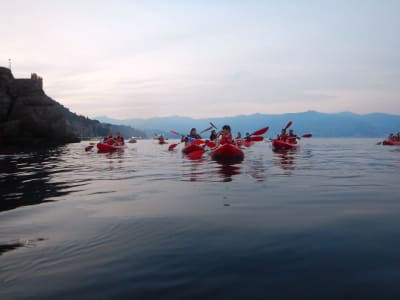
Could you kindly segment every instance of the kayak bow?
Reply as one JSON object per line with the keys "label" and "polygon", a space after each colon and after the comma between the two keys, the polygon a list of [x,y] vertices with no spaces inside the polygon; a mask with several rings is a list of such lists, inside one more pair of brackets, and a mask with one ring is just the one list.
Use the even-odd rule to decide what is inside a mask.
{"label": "kayak bow", "polygon": [[244,152],[238,146],[231,144],[224,144],[212,150],[210,154],[213,160],[222,161],[242,161],[244,158]]}

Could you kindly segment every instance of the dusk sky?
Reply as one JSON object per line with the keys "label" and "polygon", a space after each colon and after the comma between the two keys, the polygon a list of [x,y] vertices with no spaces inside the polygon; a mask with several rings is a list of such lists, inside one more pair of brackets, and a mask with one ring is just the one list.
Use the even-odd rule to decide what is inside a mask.
{"label": "dusk sky", "polygon": [[44,92],[75,112],[91,117],[102,115],[117,118],[128,118],[178,115],[196,117],[210,117],[257,113],[279,113],[315,110],[326,112],[352,111],[358,113],[381,112],[400,114],[400,1],[394,0],[290,1],[93,1],[35,1],[1,0],[0,65],[8,66],[8,59],[12,58],[12,70],[15,77],[28,77],[32,71],[44,77]]}

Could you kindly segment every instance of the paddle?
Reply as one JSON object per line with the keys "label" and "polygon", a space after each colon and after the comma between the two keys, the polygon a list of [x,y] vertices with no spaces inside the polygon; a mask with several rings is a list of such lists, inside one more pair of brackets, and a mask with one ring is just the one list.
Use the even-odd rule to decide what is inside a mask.
{"label": "paddle", "polygon": [[[269,129],[268,125],[267,127],[265,127],[255,131],[249,135],[246,136],[244,140],[249,142],[250,141],[258,142],[259,141],[263,141],[264,139],[261,135],[265,134]],[[255,135],[254,137],[252,136]]]}
{"label": "paddle", "polygon": [[304,134],[303,133],[302,138],[311,138],[312,136],[312,134],[310,133],[306,133],[308,134]]}
{"label": "paddle", "polygon": [[256,131],[255,131],[248,136],[247,137],[255,136],[260,135],[262,135],[266,133],[269,129],[268,125],[267,127],[265,127]]}
{"label": "paddle", "polygon": [[88,145],[90,146],[85,147],[85,151],[88,152],[88,151],[93,150],[91,149],[95,146],[91,145]]}
{"label": "paddle", "polygon": [[211,122],[208,123],[215,129],[217,129],[217,127]]}
{"label": "paddle", "polygon": [[246,138],[246,141],[250,141],[255,142],[263,141],[264,139],[264,137],[262,136],[253,136],[255,137],[250,137]]}
{"label": "paddle", "polygon": [[[197,139],[192,142],[193,143],[196,145],[199,145],[205,143],[205,141],[200,139]],[[177,145],[181,144],[183,142],[178,142],[180,143],[172,144],[170,145],[168,149],[170,151],[174,150],[175,149]],[[215,127],[213,126],[215,125],[211,125],[211,126],[201,131],[200,133],[203,133],[208,131]],[[170,133],[177,135],[182,137],[183,135],[180,133],[174,130],[170,130]]]}
{"label": "paddle", "polygon": [[201,131],[200,133],[203,133],[208,131],[212,129],[213,128],[215,127],[211,126]]}

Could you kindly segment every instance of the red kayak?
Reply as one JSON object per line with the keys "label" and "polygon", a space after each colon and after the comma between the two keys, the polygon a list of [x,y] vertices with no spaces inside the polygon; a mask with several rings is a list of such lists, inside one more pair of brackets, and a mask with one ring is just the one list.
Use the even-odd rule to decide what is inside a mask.
{"label": "red kayak", "polygon": [[384,145],[389,145],[391,146],[400,145],[400,141],[392,140],[385,140],[381,143]]}
{"label": "red kayak", "polygon": [[106,143],[99,142],[97,145],[98,151],[101,152],[110,152],[118,150],[123,150],[128,147],[125,145],[110,145]]}
{"label": "red kayak", "polygon": [[210,154],[213,160],[222,161],[242,161],[244,158],[244,153],[241,148],[237,146],[232,144],[224,144],[212,150],[211,154]]}
{"label": "red kayak", "polygon": [[195,143],[188,143],[182,150],[182,151],[184,154],[188,154],[193,152],[195,151],[199,151],[203,150],[204,152],[204,148],[201,146]]}
{"label": "red kayak", "polygon": [[273,141],[272,139],[272,144],[273,148],[277,150],[282,149],[295,149],[299,147],[299,144],[297,143],[291,143],[284,141],[276,139],[274,139]]}

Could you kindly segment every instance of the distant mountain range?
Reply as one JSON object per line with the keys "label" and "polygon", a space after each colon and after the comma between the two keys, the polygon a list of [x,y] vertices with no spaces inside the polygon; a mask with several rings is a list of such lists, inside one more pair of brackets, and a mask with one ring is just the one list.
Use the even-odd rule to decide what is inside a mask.
{"label": "distant mountain range", "polygon": [[242,115],[230,117],[195,119],[188,117],[175,116],[167,117],[160,117],[145,119],[130,119],[122,120],[114,119],[104,116],[95,117],[102,122],[114,124],[127,125],[143,130],[149,135],[160,133],[170,136],[169,130],[174,130],[184,134],[189,132],[190,128],[195,127],[199,131],[208,127],[211,120],[219,129],[225,124],[229,124],[232,128],[234,135],[238,130],[242,133],[251,132],[266,126],[271,127],[266,136],[274,136],[291,120],[293,123],[292,127],[297,134],[312,133],[314,137],[385,137],[390,133],[394,133],[400,131],[400,115],[394,115],[382,113],[376,113],[361,115],[348,112],[327,114],[314,111],[306,111],[308,112],[280,114],[262,114]]}
{"label": "distant mountain range", "polygon": [[67,122],[67,126],[78,136],[84,138],[90,138],[102,136],[106,136],[110,131],[114,133],[120,132],[122,136],[126,138],[133,137],[146,137],[146,133],[142,131],[125,124],[120,124],[105,122],[101,122],[97,120],[93,120],[81,115],[76,114],[72,112],[67,108],[54,100],[54,104],[62,113]]}

